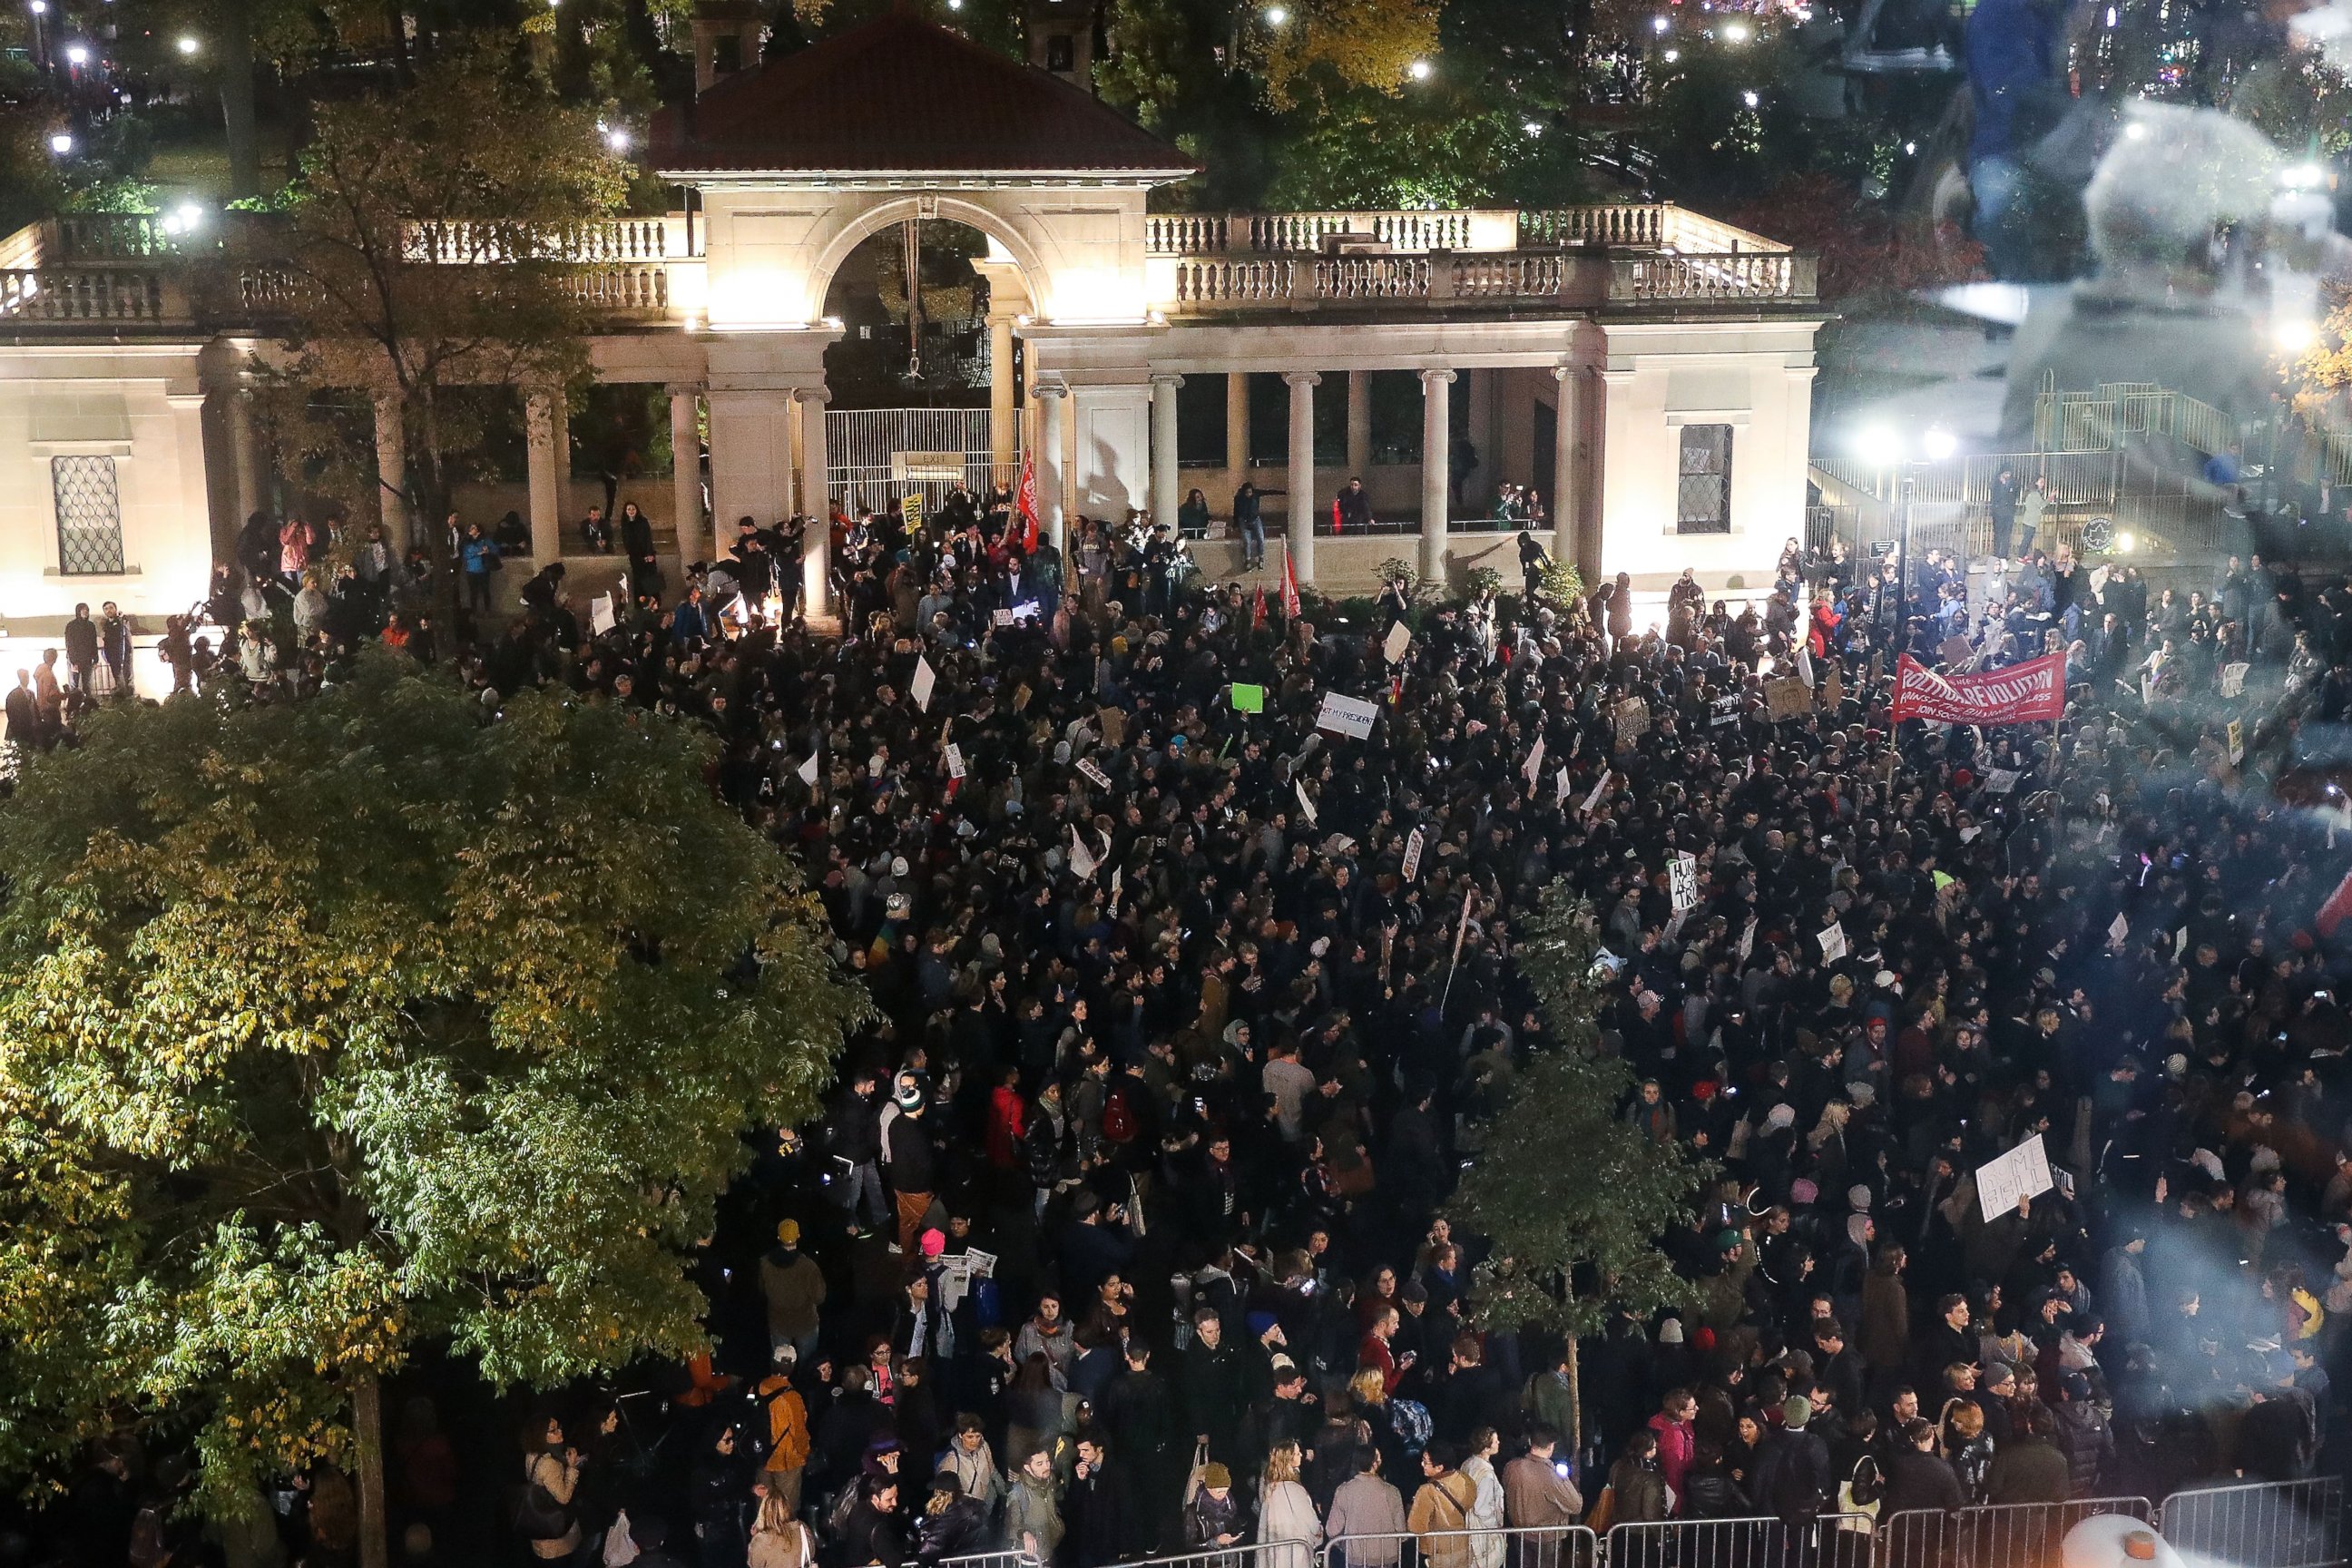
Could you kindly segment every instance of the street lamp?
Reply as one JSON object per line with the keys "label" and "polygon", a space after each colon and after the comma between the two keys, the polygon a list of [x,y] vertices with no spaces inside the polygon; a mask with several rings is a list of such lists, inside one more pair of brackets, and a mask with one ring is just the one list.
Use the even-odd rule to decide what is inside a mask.
{"label": "street lamp", "polygon": [[176,41],[177,51],[184,57],[194,57],[201,51],[201,41],[193,35],[183,35]]}
{"label": "street lamp", "polygon": [[90,55],[88,46],[79,43],[68,45],[66,53],[66,57],[69,64],[77,68],[84,67],[89,62]]}
{"label": "street lamp", "polygon": [[1948,431],[1938,426],[1927,430],[1923,441],[1924,449],[1928,458],[1938,462],[1948,460],[1957,451],[1957,439]]}
{"label": "street lamp", "polygon": [[1276,27],[1284,26],[1289,19],[1289,14],[1286,6],[1276,5],[1266,7],[1263,15],[1267,25]]}
{"label": "street lamp", "polygon": [[1414,81],[1426,81],[1431,76],[1433,68],[1428,59],[1417,58],[1411,62],[1408,68],[1408,74]]}
{"label": "street lamp", "polygon": [[61,132],[52,134],[49,140],[49,147],[53,153],[60,156],[68,155],[74,151],[75,142],[71,133]]}
{"label": "street lamp", "polygon": [[1744,43],[1749,37],[1749,30],[1746,24],[1737,21],[1733,21],[1726,24],[1721,30],[1721,36],[1726,42],[1736,45]]}

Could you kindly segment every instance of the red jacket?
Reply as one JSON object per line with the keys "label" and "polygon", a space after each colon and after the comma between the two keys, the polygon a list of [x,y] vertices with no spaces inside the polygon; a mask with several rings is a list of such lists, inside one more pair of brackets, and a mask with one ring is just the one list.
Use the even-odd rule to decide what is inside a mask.
{"label": "red jacket", "polygon": [[1025,1129],[1025,1107],[1016,1088],[1001,1085],[993,1090],[985,1137],[987,1156],[992,1168],[1009,1171],[1021,1163],[1022,1143]]}
{"label": "red jacket", "polygon": [[1694,1435],[1691,1424],[1674,1422],[1663,1411],[1650,1417],[1647,1426],[1658,1436],[1660,1473],[1675,1496],[1675,1511],[1682,1510],[1685,1478],[1693,1461]]}

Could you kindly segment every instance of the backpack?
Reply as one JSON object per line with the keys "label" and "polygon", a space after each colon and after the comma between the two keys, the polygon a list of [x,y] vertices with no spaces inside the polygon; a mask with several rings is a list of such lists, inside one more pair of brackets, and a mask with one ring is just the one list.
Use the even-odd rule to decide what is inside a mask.
{"label": "backpack", "polygon": [[1393,1397],[1389,1403],[1388,1410],[1391,1426],[1409,1458],[1418,1457],[1425,1448],[1433,1434],[1433,1423],[1428,1408],[1419,1401]]}
{"label": "backpack", "polygon": [[1139,1129],[1133,1110],[1129,1100],[1126,1085],[1114,1087],[1108,1097],[1102,1119],[1102,1136],[1109,1142],[1122,1144],[1131,1142],[1137,1135]]}
{"label": "backpack", "polygon": [[837,1541],[845,1534],[854,1510],[859,1500],[859,1486],[854,1478],[835,1499],[827,1516],[828,1534]]}

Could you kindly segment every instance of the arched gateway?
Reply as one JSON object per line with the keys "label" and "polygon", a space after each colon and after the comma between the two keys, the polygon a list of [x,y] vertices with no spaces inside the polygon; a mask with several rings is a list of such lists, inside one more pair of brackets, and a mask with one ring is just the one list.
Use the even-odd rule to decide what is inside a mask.
{"label": "arched gateway", "polygon": [[[1004,474],[1016,447],[1034,455],[1045,522],[1142,509],[1167,519],[1193,484],[1223,501],[1245,476],[1270,492],[1267,571],[1347,591],[1369,586],[1381,559],[1413,553],[1429,574],[1508,563],[1510,533],[1475,523],[1499,479],[1545,494],[1554,554],[1657,592],[1688,565],[1710,589],[1762,590],[1785,539],[1802,533],[1816,303],[1811,257],[1665,204],[1545,210],[1151,214],[1150,195],[1198,172],[1186,156],[1067,82],[899,9],[805,50],[721,75],[757,48],[697,49],[702,91],[656,119],[650,161],[688,199],[671,216],[567,226],[589,298],[610,302],[612,328],[592,343],[600,379],[667,385],[680,452],[708,429],[709,512],[693,462],[679,462],[670,508],[684,558],[731,542],[734,519],[818,510],[839,493],[827,451],[824,350],[842,330],[822,315],[828,281],[860,240],[906,219],[953,221],[987,236],[992,468]],[[262,471],[237,380],[253,329],[200,314],[173,280],[173,242],[148,219],[56,220],[0,241],[0,462],[34,482],[0,488],[0,616],[37,628],[83,598],[160,616],[200,595],[212,549],[258,500]],[[558,430],[542,403],[531,428],[530,516],[538,550],[561,552]],[[1252,387],[1287,402],[1287,458],[1252,463]],[[1330,498],[1350,473],[1367,479],[1380,532],[1334,532]],[[1223,383],[1222,422],[1213,388],[1194,386],[1192,417],[1223,426],[1223,463],[1197,427],[1180,475],[1179,391],[1188,376]],[[1345,465],[1316,465],[1318,395],[1345,402]],[[1383,374],[1422,437],[1375,441],[1375,377]],[[1211,573],[1237,570],[1238,550],[1213,540],[1198,549]],[[379,439],[387,475],[400,457],[394,424]],[[811,605],[822,605],[824,563],[811,555]]]}

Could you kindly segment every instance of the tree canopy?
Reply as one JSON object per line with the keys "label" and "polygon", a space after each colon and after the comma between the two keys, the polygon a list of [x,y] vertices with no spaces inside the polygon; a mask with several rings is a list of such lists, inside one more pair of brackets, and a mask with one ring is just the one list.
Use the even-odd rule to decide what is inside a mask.
{"label": "tree canopy", "polygon": [[1622,1058],[1600,1054],[1595,1019],[1603,993],[1595,977],[1596,931],[1591,910],[1561,883],[1549,889],[1516,956],[1559,1042],[1533,1059],[1486,1130],[1481,1155],[1460,1184],[1468,1223],[1492,1240],[1492,1260],[1481,1277],[1480,1296],[1487,1321],[1505,1323],[1538,1322],[1577,1337],[1601,1331],[1613,1307],[1643,1314],[1685,1299],[1690,1290],[1655,1244],[1669,1228],[1686,1222],[1688,1201],[1708,1169],[1676,1141],[1657,1142],[1618,1114],[1633,1079]]}
{"label": "tree canopy", "polygon": [[700,1346],[703,1303],[685,1256],[710,1230],[717,1195],[747,1161],[746,1129],[804,1121],[863,994],[833,973],[814,906],[781,855],[709,792],[709,741],[695,728],[641,710],[536,692],[495,708],[457,684],[378,653],[348,683],[299,705],[188,697],[99,714],[82,748],[30,759],[0,829],[0,1467],[52,1473],[87,1442],[131,1426],[195,1431],[208,1506],[229,1506],[255,1479],[366,1447],[349,1409],[423,1337],[444,1339],[494,1382],[545,1384]]}

